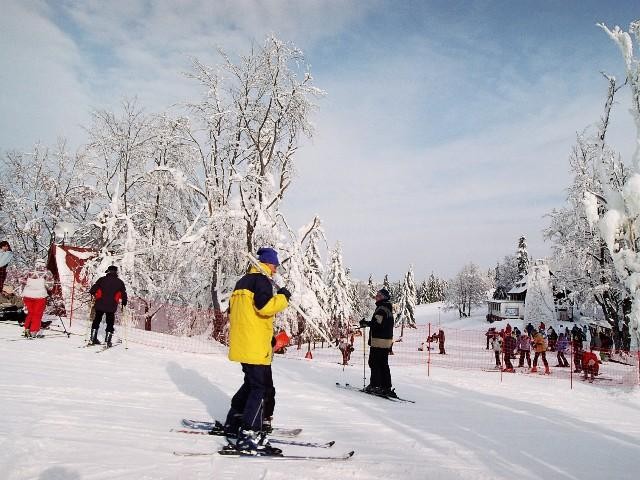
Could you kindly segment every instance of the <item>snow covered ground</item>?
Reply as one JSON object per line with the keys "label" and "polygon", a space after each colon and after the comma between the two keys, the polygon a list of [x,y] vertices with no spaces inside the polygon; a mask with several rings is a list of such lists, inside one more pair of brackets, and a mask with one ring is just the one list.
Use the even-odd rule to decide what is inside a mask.
{"label": "snow covered ground", "polygon": [[[258,458],[182,457],[173,455],[174,451],[213,452],[223,444],[221,438],[174,433],[182,417],[199,419],[224,418],[230,397],[241,382],[240,367],[221,354],[191,354],[131,344],[97,354],[95,348],[81,348],[83,336],[52,333],[43,340],[17,340],[20,330],[16,324],[0,323],[0,412],[0,478],[9,480],[198,479],[520,479],[636,479],[640,473],[640,390],[576,382],[572,391],[566,384],[518,374],[501,383],[495,373],[448,369],[432,366],[432,377],[426,377],[424,366],[392,366],[393,383],[400,395],[416,400],[417,404],[400,404],[335,387],[335,381],[362,385],[362,364],[342,368],[335,363],[276,357],[273,374],[277,390],[276,425],[303,427],[300,440],[337,442],[331,449],[287,448],[286,453],[330,454],[356,450],[355,456],[347,461],[297,461]],[[435,321],[439,313],[442,325],[486,330],[486,324],[476,319],[457,321],[452,313],[432,309],[421,309],[421,321]]]}

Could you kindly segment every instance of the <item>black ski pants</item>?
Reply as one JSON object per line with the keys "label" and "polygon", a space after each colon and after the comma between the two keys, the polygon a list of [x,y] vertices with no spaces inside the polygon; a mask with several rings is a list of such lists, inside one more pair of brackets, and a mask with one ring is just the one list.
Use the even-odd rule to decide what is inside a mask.
{"label": "black ski pants", "polygon": [[567,367],[570,365],[569,364],[565,356],[564,352],[562,352],[558,351],[557,354],[558,365],[563,367]]}
{"label": "black ski pants", "polygon": [[540,356],[542,359],[542,361],[546,369],[547,367],[548,369],[548,362],[546,358],[546,354],[543,350],[542,352],[535,352],[533,363],[533,367],[537,367],[538,359]]}
{"label": "black ski pants", "polygon": [[531,360],[530,351],[528,350],[519,350],[520,355],[519,360],[519,367],[523,367],[525,359],[526,359],[528,367],[530,368],[531,366]]}
{"label": "black ski pants", "polygon": [[368,364],[371,370],[370,381],[370,385],[373,387],[379,387],[383,389],[391,389],[392,385],[390,371],[388,362],[389,352],[389,348],[370,347]]}
{"label": "black ski pants", "polygon": [[[226,424],[238,428],[242,427],[258,431],[262,429],[263,421],[273,415],[275,404],[275,390],[273,383],[271,365],[256,365],[242,363],[242,368],[244,375],[243,384],[232,398],[231,407],[227,416]],[[240,416],[242,425],[239,424]]]}
{"label": "black ski pants", "polygon": [[506,352],[503,354],[505,369],[513,370],[513,366],[511,362],[511,354],[510,352]]}
{"label": "black ski pants", "polygon": [[103,315],[106,316],[106,333],[114,333],[115,312],[106,312],[95,309],[95,316],[92,325],[92,330],[98,330],[102,319]]}

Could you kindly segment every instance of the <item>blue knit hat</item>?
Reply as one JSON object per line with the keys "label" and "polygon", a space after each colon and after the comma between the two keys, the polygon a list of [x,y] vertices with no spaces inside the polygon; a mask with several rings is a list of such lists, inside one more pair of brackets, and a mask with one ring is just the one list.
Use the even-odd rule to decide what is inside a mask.
{"label": "blue knit hat", "polygon": [[275,250],[269,247],[261,247],[257,252],[258,258],[260,262],[277,266],[280,264],[278,260],[277,253]]}

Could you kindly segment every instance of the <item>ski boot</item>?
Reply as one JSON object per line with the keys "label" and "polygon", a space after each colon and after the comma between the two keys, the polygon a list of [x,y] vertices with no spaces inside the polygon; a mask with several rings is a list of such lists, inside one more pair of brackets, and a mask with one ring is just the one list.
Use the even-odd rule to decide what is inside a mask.
{"label": "ski boot", "polygon": [[262,456],[274,456],[281,455],[281,450],[273,447],[268,443],[267,435],[257,431],[243,428],[239,431],[237,440],[234,447],[236,451],[243,455]]}
{"label": "ski boot", "polygon": [[108,348],[112,347],[112,337],[113,333],[111,332],[107,332],[105,338],[105,343]]}
{"label": "ski boot", "polygon": [[91,335],[89,343],[89,345],[101,345],[101,342],[97,339],[98,331],[97,329],[92,329],[91,331]]}
{"label": "ski boot", "polygon": [[31,338],[30,330],[25,328],[22,334],[23,337],[27,338]]}
{"label": "ski boot", "polygon": [[383,395],[389,398],[398,398],[394,388],[391,388],[383,390]]}
{"label": "ski boot", "polygon": [[537,373],[537,367],[535,366],[531,368],[530,372],[533,373]]}
{"label": "ski boot", "polygon": [[[235,446],[237,442],[238,438],[238,433],[239,429],[230,425],[223,425],[224,436],[227,441],[229,445]],[[218,429],[214,429],[208,433],[214,435],[218,435],[217,430]]]}
{"label": "ski boot", "polygon": [[235,445],[235,449],[241,453],[249,455],[257,455],[260,448],[258,434],[256,431],[248,429],[240,429]]}
{"label": "ski boot", "polygon": [[282,454],[282,450],[271,445],[268,439],[268,433],[263,431],[259,433],[259,444],[262,449],[262,455],[271,456],[278,456]]}

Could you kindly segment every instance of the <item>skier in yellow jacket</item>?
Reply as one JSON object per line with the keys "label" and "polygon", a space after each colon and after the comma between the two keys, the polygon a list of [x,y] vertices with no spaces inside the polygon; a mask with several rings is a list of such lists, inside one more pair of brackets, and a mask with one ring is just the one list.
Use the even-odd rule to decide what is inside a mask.
{"label": "skier in yellow jacket", "polygon": [[268,421],[273,413],[275,390],[273,386],[271,367],[273,351],[273,325],[274,315],[286,308],[291,294],[286,288],[280,288],[274,296],[270,278],[276,271],[279,264],[276,250],[266,247],[258,250],[259,268],[253,265],[247,274],[238,281],[230,298],[229,359],[241,363],[244,374],[244,383],[233,397],[225,424],[225,435],[232,446],[235,440],[235,448],[243,453],[258,454],[273,454],[276,449],[271,448],[267,440],[268,428]]}

